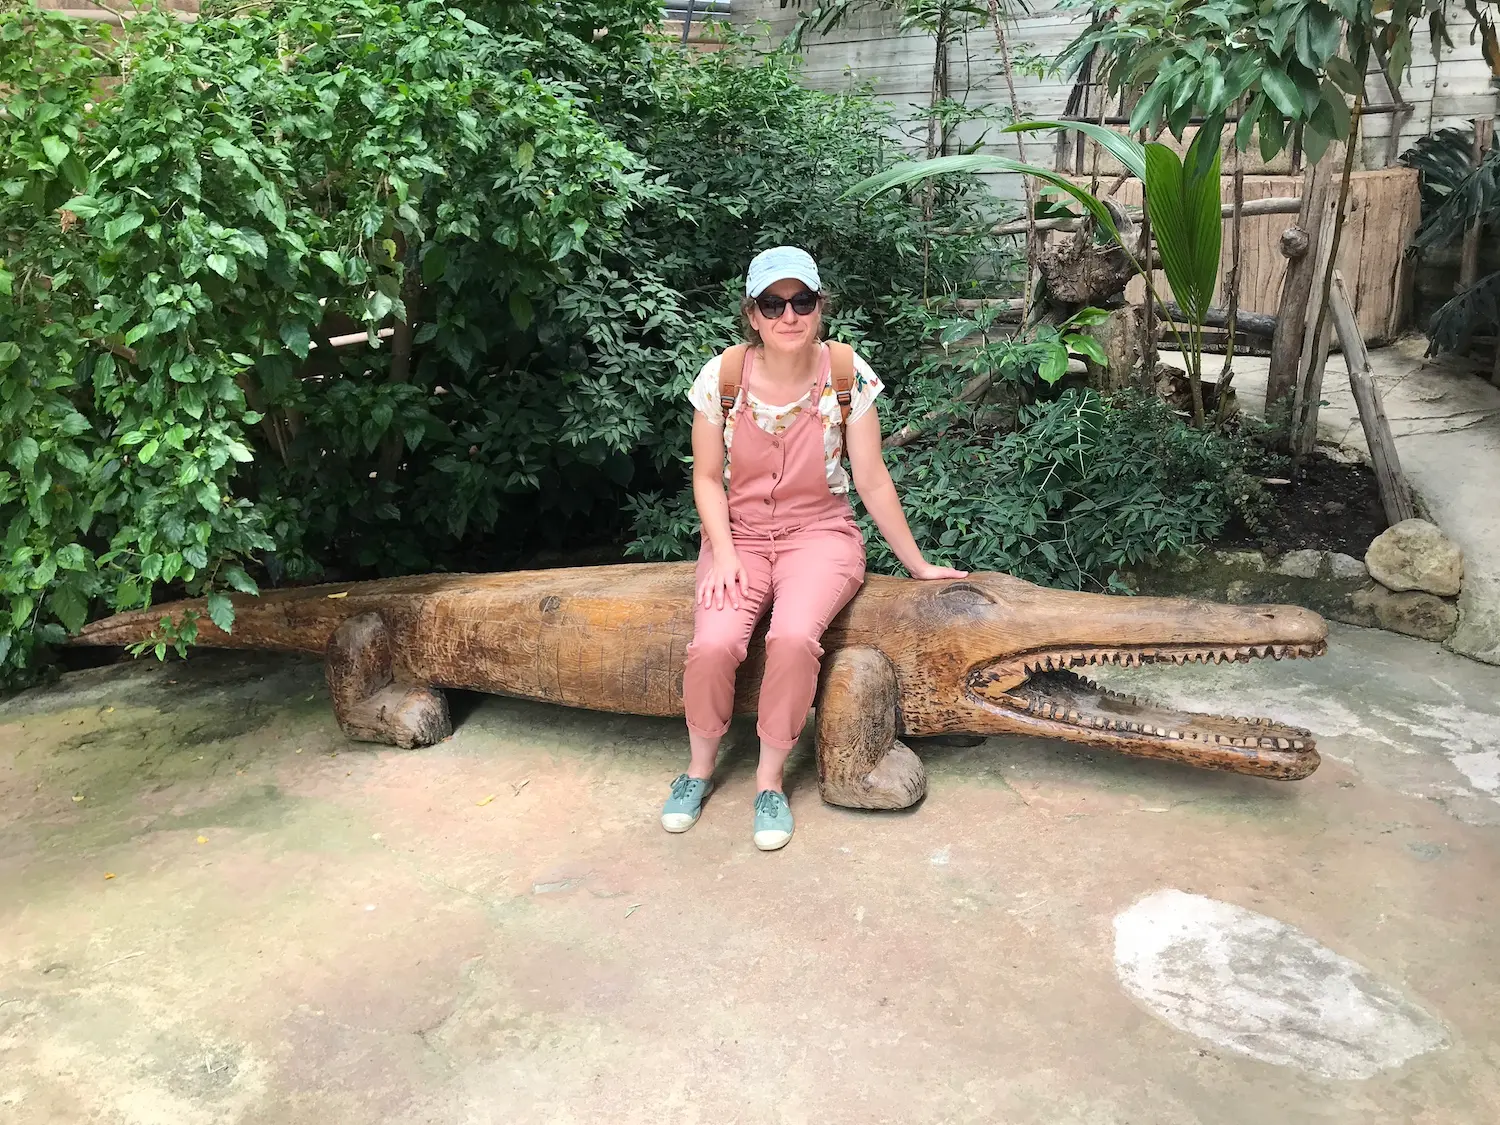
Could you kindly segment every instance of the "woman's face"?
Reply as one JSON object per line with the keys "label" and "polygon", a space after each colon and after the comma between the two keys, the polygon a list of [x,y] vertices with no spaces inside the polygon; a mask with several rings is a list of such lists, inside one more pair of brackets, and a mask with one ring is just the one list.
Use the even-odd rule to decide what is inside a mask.
{"label": "woman's face", "polygon": [[750,320],[767,349],[780,352],[795,352],[819,340],[821,325],[821,304],[807,315],[799,315],[790,304],[790,299],[809,290],[801,280],[785,279],[772,283],[761,296],[772,295],[788,301],[777,319],[766,316],[754,302],[750,311]]}

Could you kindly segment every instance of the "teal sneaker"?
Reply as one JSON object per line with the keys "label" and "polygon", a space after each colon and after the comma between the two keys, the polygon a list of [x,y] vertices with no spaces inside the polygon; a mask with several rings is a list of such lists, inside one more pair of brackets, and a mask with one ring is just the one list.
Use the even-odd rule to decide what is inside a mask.
{"label": "teal sneaker", "polygon": [[755,847],[763,851],[779,850],[788,843],[793,833],[794,825],[792,814],[784,794],[774,790],[764,790],[759,793],[755,801],[754,838]]}
{"label": "teal sneaker", "polygon": [[712,781],[692,778],[682,773],[672,784],[671,791],[661,813],[661,822],[664,829],[672,833],[684,833],[695,824],[701,813],[703,803],[712,787]]}

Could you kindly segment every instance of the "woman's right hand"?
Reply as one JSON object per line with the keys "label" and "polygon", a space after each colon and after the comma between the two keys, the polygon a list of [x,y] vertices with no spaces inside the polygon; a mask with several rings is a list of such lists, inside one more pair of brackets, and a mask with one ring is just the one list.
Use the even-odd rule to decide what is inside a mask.
{"label": "woman's right hand", "polygon": [[740,608],[740,598],[749,596],[749,583],[748,574],[738,558],[737,553],[732,550],[724,553],[716,552],[708,572],[700,584],[698,590],[698,602],[706,608],[722,609],[726,600],[736,610]]}

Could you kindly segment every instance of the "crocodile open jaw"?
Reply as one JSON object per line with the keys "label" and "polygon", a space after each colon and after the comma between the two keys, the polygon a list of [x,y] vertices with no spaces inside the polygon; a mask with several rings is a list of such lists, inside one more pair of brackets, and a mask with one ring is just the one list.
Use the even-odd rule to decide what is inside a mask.
{"label": "crocodile open jaw", "polygon": [[1191,664],[1316,657],[1327,651],[1325,642],[1312,644],[1275,644],[1222,647],[1198,645],[1161,645],[1132,648],[1082,648],[1022,654],[972,670],[968,678],[968,693],[982,707],[1001,710],[1039,735],[1094,741],[1087,736],[1092,732],[1116,742],[1172,743],[1190,755],[1195,745],[1211,756],[1225,751],[1282,756],[1291,771],[1301,773],[1299,762],[1305,761],[1309,773],[1317,764],[1315,742],[1308,731],[1262,718],[1231,717],[1177,711],[1104,688],[1075,670],[1100,666],[1138,667],[1154,663]]}

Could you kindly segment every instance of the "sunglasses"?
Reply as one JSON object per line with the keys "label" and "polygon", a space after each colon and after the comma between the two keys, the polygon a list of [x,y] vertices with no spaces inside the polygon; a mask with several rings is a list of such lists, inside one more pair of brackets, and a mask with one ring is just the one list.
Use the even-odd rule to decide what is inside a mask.
{"label": "sunglasses", "polygon": [[788,303],[797,316],[809,316],[816,310],[821,300],[821,295],[810,290],[803,290],[788,299],[770,294],[763,294],[753,299],[759,311],[767,319],[776,320],[781,318]]}

